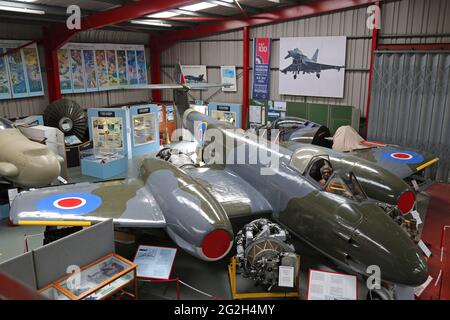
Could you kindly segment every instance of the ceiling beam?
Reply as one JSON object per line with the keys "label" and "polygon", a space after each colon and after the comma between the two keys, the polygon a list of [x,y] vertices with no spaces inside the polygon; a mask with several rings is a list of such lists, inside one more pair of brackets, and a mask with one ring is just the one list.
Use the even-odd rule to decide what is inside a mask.
{"label": "ceiling beam", "polygon": [[283,7],[267,12],[249,15],[248,19],[240,18],[232,18],[217,22],[208,24],[202,24],[190,29],[169,32],[155,40],[164,48],[168,48],[178,41],[203,37],[218,33],[241,29],[244,27],[252,27],[274,23],[279,23],[284,21],[303,18],[311,16],[334,12],[369,5],[374,3],[378,0],[318,0],[313,2],[305,3],[293,6]]}
{"label": "ceiling beam", "polygon": [[54,35],[47,44],[54,50],[60,47],[70,40],[71,37],[80,32],[112,25],[137,18],[154,13],[200,2],[202,2],[197,0],[141,0],[137,2],[132,2],[119,7],[89,15],[81,19],[81,30],[69,30],[65,25],[58,24],[51,27],[51,31]]}

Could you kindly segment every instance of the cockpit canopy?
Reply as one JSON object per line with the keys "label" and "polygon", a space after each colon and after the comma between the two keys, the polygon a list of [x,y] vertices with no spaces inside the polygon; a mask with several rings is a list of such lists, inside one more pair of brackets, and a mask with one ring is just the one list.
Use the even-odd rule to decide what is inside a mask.
{"label": "cockpit canopy", "polygon": [[0,130],[15,128],[15,127],[14,123],[9,120],[4,118],[0,118]]}
{"label": "cockpit canopy", "polygon": [[313,181],[321,188],[325,191],[331,193],[357,201],[366,200],[367,197],[357,179],[355,175],[350,171],[340,171],[334,172],[333,168],[328,155],[324,154],[321,150],[313,148],[301,148],[294,153],[291,159],[290,165],[308,179]]}

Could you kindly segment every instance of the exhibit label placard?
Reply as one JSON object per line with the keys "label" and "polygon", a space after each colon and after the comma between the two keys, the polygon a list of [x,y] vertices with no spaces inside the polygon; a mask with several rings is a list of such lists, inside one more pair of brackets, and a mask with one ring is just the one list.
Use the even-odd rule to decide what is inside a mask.
{"label": "exhibit label placard", "polygon": [[351,275],[327,271],[315,270],[310,270],[309,275],[309,280],[307,296],[307,300],[357,300],[357,278],[355,275]]}
{"label": "exhibit label placard", "polygon": [[169,279],[175,258],[177,250],[176,248],[166,247],[148,246],[140,245],[137,251],[135,258],[133,262],[137,265],[137,277],[140,278],[163,279]]}
{"label": "exhibit label placard", "polygon": [[270,67],[271,45],[271,38],[254,38],[253,74],[253,80],[252,99],[261,99],[265,100],[269,99],[270,91]]}

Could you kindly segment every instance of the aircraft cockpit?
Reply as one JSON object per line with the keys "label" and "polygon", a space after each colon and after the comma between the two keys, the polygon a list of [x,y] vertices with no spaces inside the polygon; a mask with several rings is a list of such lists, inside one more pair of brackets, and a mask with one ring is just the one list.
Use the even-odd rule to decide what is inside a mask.
{"label": "aircraft cockpit", "polygon": [[0,130],[15,128],[15,127],[14,123],[9,120],[4,118],[0,118]]}
{"label": "aircraft cockpit", "polygon": [[294,168],[319,187],[325,191],[357,201],[366,200],[367,197],[356,177],[351,171],[335,171],[329,159],[328,155],[320,154],[320,151],[316,149],[302,148],[294,153],[291,159],[290,166]]}

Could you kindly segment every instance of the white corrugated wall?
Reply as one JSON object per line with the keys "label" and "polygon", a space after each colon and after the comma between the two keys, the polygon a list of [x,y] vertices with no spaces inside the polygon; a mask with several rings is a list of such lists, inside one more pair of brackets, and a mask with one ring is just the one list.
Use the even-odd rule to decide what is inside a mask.
{"label": "white corrugated wall", "polygon": [[[367,15],[365,7],[341,12],[253,28],[250,34],[251,39],[258,37],[269,37],[273,38],[271,72],[271,98],[275,100],[298,101],[350,105],[359,108],[364,117],[367,100],[370,62],[371,32],[366,26]],[[344,93],[343,99],[292,96],[278,94],[279,37],[327,36],[344,35],[348,37],[347,44],[346,71]],[[450,42],[450,19],[446,18],[450,16],[450,0],[402,0],[384,3],[382,7],[382,18],[380,34],[380,43],[384,44],[393,43],[431,43]],[[204,64],[208,66],[208,82],[220,82],[219,65],[237,65],[237,74],[242,73],[242,31],[235,31],[180,43],[164,52],[162,60],[162,81],[169,81],[173,73],[173,65],[179,60],[184,64]],[[212,100],[217,101],[242,103],[242,79],[238,79],[238,93],[221,93],[214,96]],[[205,100],[218,90],[211,89],[207,91],[197,92],[191,96]],[[171,92],[163,92],[164,99],[171,100]],[[406,34],[413,34],[418,37],[408,38]],[[250,71],[250,89],[252,77]],[[251,45],[251,57],[253,49]]]}
{"label": "white corrugated wall", "polygon": [[[370,38],[371,32],[366,27],[366,8],[335,13],[259,27],[251,29],[251,38],[260,37],[270,37],[274,39],[272,48],[271,99],[293,101],[321,102],[354,106],[365,112],[368,90]],[[343,99],[283,96],[278,95],[278,58],[279,38],[291,36],[331,36],[334,35],[348,35],[345,92]],[[395,43],[429,43],[450,42],[450,0],[402,0],[384,3],[382,9],[382,25],[380,43],[384,44]],[[180,43],[162,53],[162,82],[170,82],[173,72],[173,65],[179,60],[184,64],[206,64],[208,68],[208,81],[213,82],[220,82],[219,65],[236,65],[238,76],[242,73],[242,31],[234,31],[191,41]],[[150,91],[112,91],[106,92],[78,94],[68,96],[87,108],[150,99]],[[144,34],[121,31],[106,31],[96,30],[82,33],[72,40],[79,42],[123,43],[147,44],[148,37]],[[29,98],[0,101],[0,116],[17,117],[42,112],[48,102],[47,97]],[[43,34],[39,26],[5,23],[0,22],[0,39],[39,39]],[[194,92],[193,97],[200,99],[242,103],[242,78],[239,78],[237,93],[220,93],[210,98],[217,90]],[[40,55],[45,88],[46,77],[43,52],[41,48]],[[167,100],[171,100],[171,93],[167,91],[162,96]]]}

